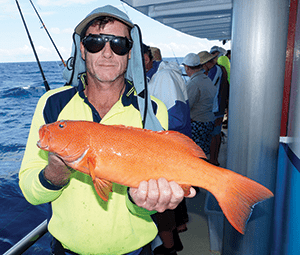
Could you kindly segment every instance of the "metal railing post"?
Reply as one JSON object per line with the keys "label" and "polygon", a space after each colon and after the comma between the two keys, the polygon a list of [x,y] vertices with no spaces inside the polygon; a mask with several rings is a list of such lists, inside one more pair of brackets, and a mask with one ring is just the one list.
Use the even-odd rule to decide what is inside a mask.
{"label": "metal railing post", "polygon": [[27,250],[30,247],[46,233],[48,232],[47,227],[47,220],[46,220],[40,224],[40,225],[33,230],[17,243],[7,251],[2,255],[17,255],[21,254]]}

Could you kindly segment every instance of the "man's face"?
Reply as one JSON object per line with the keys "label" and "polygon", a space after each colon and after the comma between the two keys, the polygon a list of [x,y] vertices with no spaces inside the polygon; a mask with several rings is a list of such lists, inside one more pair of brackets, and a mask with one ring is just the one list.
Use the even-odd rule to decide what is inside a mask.
{"label": "man's face", "polygon": [[191,72],[191,68],[190,68],[186,65],[184,65],[185,71],[188,76],[191,77],[192,73]]}
{"label": "man's face", "polygon": [[[102,50],[96,53],[91,53],[86,50],[81,42],[80,48],[82,57],[86,63],[86,67],[88,75],[93,79],[95,79],[101,82],[113,82],[119,79],[123,79],[127,68],[128,60],[130,58],[131,50],[129,53],[122,56],[118,55],[112,51],[111,47],[109,42],[107,42]],[[104,28],[100,29],[98,25],[89,27],[85,35],[94,34],[105,34],[125,37],[130,38],[129,35],[128,27],[124,24],[118,21],[114,21],[106,24]]]}
{"label": "man's face", "polygon": [[144,60],[146,71],[148,71],[152,68],[152,64],[149,56],[147,53],[144,53]]}

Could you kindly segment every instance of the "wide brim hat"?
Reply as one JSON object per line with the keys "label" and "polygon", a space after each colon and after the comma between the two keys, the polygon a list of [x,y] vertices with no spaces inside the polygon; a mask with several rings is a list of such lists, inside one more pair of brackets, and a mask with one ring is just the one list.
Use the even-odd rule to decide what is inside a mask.
{"label": "wide brim hat", "polygon": [[105,16],[112,17],[118,20],[119,20],[127,25],[132,28],[134,27],[134,25],[126,14],[118,9],[110,5],[105,5],[107,6],[97,8],[87,15],[75,28],[75,32],[80,36],[83,30],[90,22],[98,17]]}
{"label": "wide brim hat", "polygon": [[202,65],[208,62],[216,57],[215,55],[211,54],[207,51],[202,51],[198,53],[199,58],[200,56],[200,61],[201,65]]}

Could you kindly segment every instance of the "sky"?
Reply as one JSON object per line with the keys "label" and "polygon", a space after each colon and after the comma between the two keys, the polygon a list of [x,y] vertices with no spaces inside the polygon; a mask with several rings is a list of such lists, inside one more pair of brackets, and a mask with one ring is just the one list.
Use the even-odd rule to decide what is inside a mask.
{"label": "sky", "polygon": [[[209,50],[212,46],[217,45],[230,50],[230,42],[224,45],[219,41],[211,41],[190,36],[175,30],[160,23],[135,10],[126,4],[118,0],[32,0],[47,29],[64,60],[66,60],[70,57],[72,44],[72,36],[74,29],[78,23],[94,9],[109,4],[115,6],[127,14],[134,23],[139,25],[142,32],[143,42],[148,45],[160,48],[163,57],[183,57],[191,52],[197,53],[204,50]],[[0,29],[1,33],[0,52],[0,62],[31,62],[36,60],[17,6],[16,1],[10,0],[0,0],[1,9],[0,14]],[[29,0],[18,0],[23,15],[37,54],[40,61],[61,61],[56,51],[32,6]]]}

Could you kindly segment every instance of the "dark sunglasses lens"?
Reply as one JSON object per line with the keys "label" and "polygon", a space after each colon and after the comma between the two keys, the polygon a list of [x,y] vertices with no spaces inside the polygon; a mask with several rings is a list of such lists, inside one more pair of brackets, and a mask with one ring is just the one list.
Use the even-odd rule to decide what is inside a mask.
{"label": "dark sunglasses lens", "polygon": [[104,48],[106,42],[108,41],[110,42],[110,46],[114,53],[118,55],[123,55],[127,54],[130,50],[132,46],[132,42],[125,37],[119,37],[108,35],[94,35],[90,34],[90,35],[84,38],[82,42],[84,46],[88,51],[92,53],[96,53],[100,51]]}
{"label": "dark sunglasses lens", "polygon": [[130,50],[131,49],[131,45],[130,41],[126,38],[123,38],[117,37],[110,41],[110,45],[113,51],[118,55],[123,55],[127,54]]}
{"label": "dark sunglasses lens", "polygon": [[91,35],[90,35],[84,39],[83,42],[84,46],[88,51],[92,53],[96,53],[100,51],[104,48],[105,44],[105,41],[100,37],[95,37]]}

